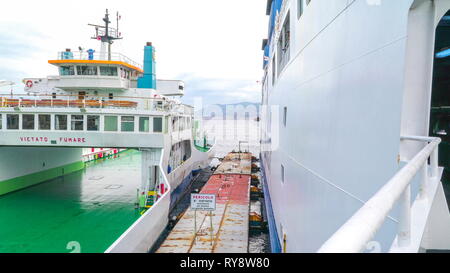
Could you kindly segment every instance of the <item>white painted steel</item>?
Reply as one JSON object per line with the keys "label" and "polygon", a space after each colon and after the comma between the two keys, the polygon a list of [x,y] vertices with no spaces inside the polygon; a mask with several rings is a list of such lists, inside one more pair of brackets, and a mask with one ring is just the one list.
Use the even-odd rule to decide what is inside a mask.
{"label": "white painted steel", "polygon": [[161,176],[167,189],[167,190],[157,201],[152,207],[148,210],[111,245],[104,253],[146,253],[151,248],[167,225],[170,202],[170,193],[172,189],[164,171],[163,158],[164,151],[161,151],[161,155],[159,167]]}
{"label": "white painted steel", "polygon": [[[280,13],[278,22],[283,23],[288,11],[290,12],[290,60],[281,71],[272,71],[278,57],[276,50],[277,38],[272,39],[268,67],[262,76],[261,159],[272,203],[274,216],[273,239],[283,244],[283,229],[287,235],[286,252],[316,252],[331,235],[337,230],[399,170],[398,154],[401,162],[408,161],[423,148],[422,143],[399,141],[401,135],[428,135],[431,92],[433,53],[435,44],[434,35],[438,22],[450,8],[450,0],[438,0],[371,1],[363,0],[314,0],[304,7],[302,15],[298,18],[297,7],[298,1],[288,1]],[[374,239],[382,244],[381,251],[387,252],[396,235],[398,212],[395,208]],[[283,125],[283,111],[287,107],[287,125]],[[280,181],[284,169],[285,183]],[[417,187],[412,187],[412,194],[416,194]]]}
{"label": "white painted steel", "polygon": [[10,86],[15,85],[15,83],[11,81],[0,80],[0,87],[5,86]]}
{"label": "white painted steel", "polygon": [[[361,208],[317,251],[323,253],[348,252],[360,252],[364,250],[367,244],[375,235],[378,230],[385,221],[393,207],[399,199],[402,199],[402,209],[399,226],[399,245],[404,246],[409,243],[410,231],[410,183],[418,171],[426,164],[429,157],[438,146],[441,141],[439,138],[435,138],[421,151],[403,168],[379,191]],[[432,140],[419,137],[406,137],[402,139],[424,141]]]}

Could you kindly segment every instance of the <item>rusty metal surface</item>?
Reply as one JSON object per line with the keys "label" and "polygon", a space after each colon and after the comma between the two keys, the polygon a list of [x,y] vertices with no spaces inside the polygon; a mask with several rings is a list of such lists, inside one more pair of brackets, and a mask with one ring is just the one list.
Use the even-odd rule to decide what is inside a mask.
{"label": "rusty metal surface", "polygon": [[251,173],[251,162],[252,154],[250,153],[229,153],[229,154],[225,156],[220,165],[217,169],[214,174],[243,174],[250,175]]}
{"label": "rusty metal surface", "polygon": [[251,177],[249,175],[223,174],[211,176],[207,184],[202,189],[201,193],[208,194],[216,194],[216,203],[225,203],[229,201],[234,204],[238,204],[249,205],[249,189],[250,181]]}
{"label": "rusty metal surface", "polygon": [[202,211],[195,211],[189,208],[157,251],[157,253],[248,253],[249,224],[249,213],[250,205],[249,195],[251,176],[251,154],[241,154],[241,162],[239,162],[238,154],[230,154],[225,157],[224,162],[226,164],[233,162],[237,162],[240,169],[243,166],[248,166],[249,174],[213,174],[205,185],[200,193],[211,194],[215,194],[217,203],[215,211],[211,213]]}

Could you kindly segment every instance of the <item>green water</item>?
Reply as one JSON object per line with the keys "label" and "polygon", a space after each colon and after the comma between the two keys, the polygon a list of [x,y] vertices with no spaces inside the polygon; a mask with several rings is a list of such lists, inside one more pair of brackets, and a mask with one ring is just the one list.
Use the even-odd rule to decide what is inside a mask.
{"label": "green water", "polygon": [[87,253],[103,252],[140,216],[134,205],[136,198],[136,190],[140,184],[140,153],[135,151],[128,151],[113,159],[108,159],[89,164],[86,169],[58,178],[37,185],[23,190],[0,196],[0,253],[32,253],[41,252],[62,253],[76,251]]}

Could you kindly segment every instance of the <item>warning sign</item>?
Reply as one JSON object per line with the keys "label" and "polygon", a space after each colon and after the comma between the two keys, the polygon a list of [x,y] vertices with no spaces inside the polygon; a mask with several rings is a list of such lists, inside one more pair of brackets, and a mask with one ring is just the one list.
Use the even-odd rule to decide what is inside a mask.
{"label": "warning sign", "polygon": [[216,196],[213,194],[191,194],[191,208],[195,210],[212,211],[216,210]]}

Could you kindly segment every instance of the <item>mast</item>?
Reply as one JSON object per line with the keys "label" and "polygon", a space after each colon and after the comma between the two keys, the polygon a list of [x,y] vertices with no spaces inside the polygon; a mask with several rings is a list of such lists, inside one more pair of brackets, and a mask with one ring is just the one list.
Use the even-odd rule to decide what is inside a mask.
{"label": "mast", "polygon": [[111,61],[111,45],[113,44],[114,40],[117,40],[122,39],[121,34],[118,29],[120,16],[118,12],[116,13],[117,19],[116,17],[117,27],[115,28],[111,28],[110,26],[111,22],[109,16],[110,15],[108,9],[106,9],[105,17],[103,18],[104,26],[92,24],[87,24],[95,27],[96,32],[94,37],[91,37],[91,39],[95,39],[101,41],[102,45],[101,55],[105,54],[104,53],[104,45],[107,44],[108,48],[108,60]]}

